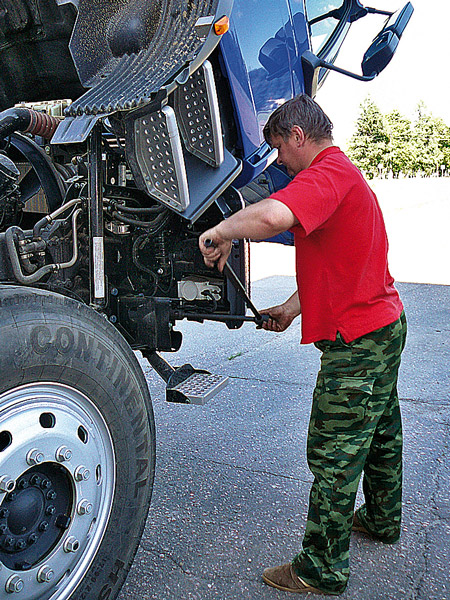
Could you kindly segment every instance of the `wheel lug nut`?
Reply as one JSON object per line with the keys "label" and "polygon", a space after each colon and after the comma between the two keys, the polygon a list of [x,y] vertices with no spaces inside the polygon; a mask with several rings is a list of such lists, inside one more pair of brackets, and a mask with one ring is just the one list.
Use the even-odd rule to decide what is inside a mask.
{"label": "wheel lug nut", "polygon": [[66,446],[60,446],[56,451],[55,455],[56,459],[58,462],[62,462],[70,460],[72,457],[72,450],[71,450]]}
{"label": "wheel lug nut", "polygon": [[14,479],[8,475],[2,475],[0,478],[0,492],[4,492],[9,493],[13,491],[15,489],[16,483]]}
{"label": "wheel lug nut", "polygon": [[90,476],[90,472],[87,468],[82,465],[80,465],[75,469],[74,476],[76,481],[84,481],[88,480]]}
{"label": "wheel lug nut", "polygon": [[22,539],[21,539],[17,541],[15,547],[18,550],[22,550],[26,548],[26,542]]}
{"label": "wheel lug nut", "polygon": [[42,480],[40,476],[36,474],[34,474],[30,479],[30,484],[34,486],[40,486]]}
{"label": "wheel lug nut", "polygon": [[50,516],[54,514],[56,510],[55,506],[51,505],[47,507],[45,513],[46,515]]}
{"label": "wheel lug nut", "polygon": [[29,545],[31,545],[37,542],[39,536],[35,533],[31,533],[28,538],[27,541]]}
{"label": "wheel lug nut", "polygon": [[39,526],[39,530],[43,532],[47,530],[49,526],[48,522],[44,521],[42,521]]}
{"label": "wheel lug nut", "polygon": [[26,457],[26,461],[28,465],[32,466],[37,465],[43,462],[45,457],[44,458],[44,454],[37,449],[33,448],[27,453]]}
{"label": "wheel lug nut", "polygon": [[64,551],[68,553],[78,551],[80,545],[78,540],[73,536],[69,536],[71,537],[68,537],[64,544]]}
{"label": "wheel lug nut", "polygon": [[13,538],[10,536],[6,537],[6,538],[4,542],[4,545],[9,548],[13,546],[14,544],[14,538]]}
{"label": "wheel lug nut", "polygon": [[46,495],[47,499],[52,500],[54,500],[57,496],[56,492],[53,490],[49,490]]}
{"label": "wheel lug nut", "polygon": [[47,565],[43,565],[39,570],[37,574],[37,578],[38,582],[43,583],[47,583],[53,580],[55,574],[52,568]]}
{"label": "wheel lug nut", "polygon": [[8,509],[4,508],[0,510],[0,518],[5,519],[9,517],[10,511]]}
{"label": "wheel lug nut", "polygon": [[18,482],[17,487],[20,489],[25,489],[29,486],[29,482],[25,479],[22,479]]}
{"label": "wheel lug nut", "polygon": [[77,509],[78,514],[81,515],[87,514],[91,514],[93,509],[93,505],[86,499],[84,499],[79,502]]}
{"label": "wheel lug nut", "polygon": [[51,485],[51,482],[47,479],[43,479],[41,483],[40,487],[44,490],[48,489]]}
{"label": "wheel lug nut", "polygon": [[2,524],[1,526],[0,524],[0,535],[1,535],[5,534],[8,529],[7,525],[6,524]]}
{"label": "wheel lug nut", "polygon": [[5,589],[7,593],[17,593],[22,591],[24,587],[24,583],[22,579],[17,575],[12,575],[7,580],[5,585]]}

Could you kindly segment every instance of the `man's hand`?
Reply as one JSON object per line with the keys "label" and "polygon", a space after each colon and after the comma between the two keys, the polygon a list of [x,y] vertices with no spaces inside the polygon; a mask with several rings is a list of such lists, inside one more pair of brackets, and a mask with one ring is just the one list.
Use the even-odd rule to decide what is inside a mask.
{"label": "man's hand", "polygon": [[269,320],[261,325],[264,329],[276,332],[282,332],[286,330],[297,316],[301,314],[301,310],[298,296],[298,292],[295,292],[286,302],[280,305],[259,311],[262,314],[269,315]]}
{"label": "man's hand", "polygon": [[[250,205],[238,211],[214,227],[203,233],[199,239],[199,246],[207,266],[212,267],[217,263],[218,268],[221,272],[231,251],[232,240],[248,239],[257,240],[263,240],[283,232],[298,224],[296,217],[288,207],[282,203],[271,198],[267,198],[255,204]],[[205,240],[211,240],[212,244],[209,248],[205,246]]]}
{"label": "man's hand", "polygon": [[232,241],[223,238],[218,231],[218,227],[217,226],[208,230],[201,235],[199,239],[199,244],[200,250],[204,258],[204,261],[207,266],[212,268],[217,264],[218,269],[222,272],[225,264],[231,252],[232,245]]}

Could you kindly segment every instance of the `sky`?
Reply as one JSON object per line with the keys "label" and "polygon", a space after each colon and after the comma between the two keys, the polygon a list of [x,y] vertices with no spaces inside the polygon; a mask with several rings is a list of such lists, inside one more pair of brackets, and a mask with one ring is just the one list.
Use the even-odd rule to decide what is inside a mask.
{"label": "sky", "polygon": [[[360,104],[369,95],[384,113],[396,109],[412,120],[418,102],[423,101],[430,112],[450,125],[450,79],[447,60],[450,56],[448,27],[450,22],[450,0],[412,0],[414,13],[401,39],[396,53],[387,68],[372,82],[360,82],[339,74],[331,72],[315,98],[334,123],[334,136],[336,144],[345,149],[354,129],[355,123],[360,111]],[[353,24],[339,54],[336,65],[361,74],[361,62],[364,52],[383,25],[385,17],[370,15]],[[363,5],[393,11],[403,6],[407,0],[362,0]]]}

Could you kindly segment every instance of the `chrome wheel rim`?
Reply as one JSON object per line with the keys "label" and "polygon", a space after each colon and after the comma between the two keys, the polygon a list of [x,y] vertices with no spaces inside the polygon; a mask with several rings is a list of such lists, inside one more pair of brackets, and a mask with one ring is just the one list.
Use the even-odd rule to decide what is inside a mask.
{"label": "chrome wheel rim", "polygon": [[97,553],[107,527],[113,501],[115,485],[115,458],[112,439],[105,421],[99,410],[89,398],[74,388],[60,384],[43,382],[20,387],[1,394],[0,400],[0,598],[9,598],[11,593],[19,593],[28,600],[48,599],[65,600],[69,598],[84,576]]}

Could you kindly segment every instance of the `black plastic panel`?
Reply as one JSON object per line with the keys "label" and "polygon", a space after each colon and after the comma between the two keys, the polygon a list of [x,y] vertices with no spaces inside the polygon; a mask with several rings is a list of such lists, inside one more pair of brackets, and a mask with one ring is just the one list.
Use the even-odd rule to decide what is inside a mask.
{"label": "black plastic panel", "polygon": [[69,115],[102,113],[134,108],[149,102],[152,95],[177,76],[192,63],[197,68],[195,61],[204,46],[210,46],[209,53],[220,40],[213,32],[203,38],[204,28],[198,26],[200,18],[210,17],[209,33],[217,10],[231,9],[232,2],[228,0],[162,0],[151,2],[147,0],[132,0],[126,3],[121,0],[80,0],[79,13],[70,47],[81,80],[85,86],[93,88],[68,109]]}

